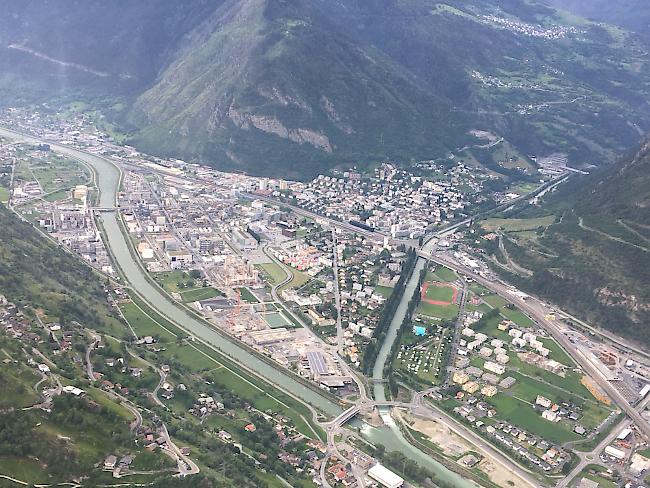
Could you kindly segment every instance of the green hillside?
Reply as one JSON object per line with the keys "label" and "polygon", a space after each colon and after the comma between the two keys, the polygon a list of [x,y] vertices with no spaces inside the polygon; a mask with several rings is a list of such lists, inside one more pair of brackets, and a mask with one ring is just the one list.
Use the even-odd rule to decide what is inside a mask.
{"label": "green hillside", "polygon": [[621,26],[627,29],[634,31],[640,35],[650,36],[650,12],[647,8],[647,2],[644,0],[620,0],[616,1],[606,0],[544,0],[549,4],[562,9],[573,12],[581,16],[599,21]]}
{"label": "green hillside", "polygon": [[510,259],[520,266],[533,272],[532,277],[510,272],[509,278],[522,287],[539,294],[589,322],[629,337],[645,344],[650,343],[647,325],[650,321],[650,184],[650,144],[646,143],[637,153],[614,165],[609,166],[586,177],[576,177],[553,193],[538,207],[529,208],[515,217],[526,218],[554,215],[554,223],[548,226],[548,220],[534,232],[505,229],[505,249]]}
{"label": "green hillside", "polygon": [[[57,94],[56,102],[87,97],[93,106],[110,107],[107,115],[131,135],[130,143],[152,153],[208,162],[218,167],[269,175],[308,178],[328,167],[390,159],[398,162],[447,156],[449,151],[481,143],[467,133],[473,129],[486,130],[503,137],[522,154],[542,156],[557,152],[567,153],[572,164],[611,162],[619,152],[638,143],[641,134],[650,129],[650,67],[648,42],[618,27],[598,24],[531,0],[349,0],[238,0],[169,2],[154,0],[139,2],[74,1],[75,9],[56,2],[0,2],[11,13],[0,20],[0,68],[0,86],[7,87],[0,102],[20,103]],[[110,103],[116,96],[125,103]]]}
{"label": "green hillside", "polygon": [[108,305],[100,278],[88,267],[80,263],[76,257],[48,241],[33,229],[31,225],[20,220],[3,205],[0,205],[0,293],[19,306],[28,305],[37,307],[49,321],[68,322],[75,320],[88,325],[98,330],[110,330],[115,327],[119,327],[115,314]]}

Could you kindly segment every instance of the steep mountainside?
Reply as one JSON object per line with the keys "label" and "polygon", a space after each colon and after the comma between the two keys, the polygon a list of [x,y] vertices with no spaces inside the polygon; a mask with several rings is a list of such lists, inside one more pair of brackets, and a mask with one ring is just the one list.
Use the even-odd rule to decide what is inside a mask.
{"label": "steep mountainside", "polygon": [[151,152],[211,162],[219,167],[301,178],[308,177],[328,166],[391,159],[398,161],[442,156],[472,140],[467,134],[470,129],[488,130],[506,138],[524,153],[539,155],[565,151],[573,164],[598,163],[637,143],[639,136],[650,129],[650,67],[647,42],[618,28],[603,26],[555,10],[532,0],[362,0],[190,0],[181,3],[159,0],[102,2],[95,0],[0,2],[10,14],[0,19],[0,86],[7,86],[6,96],[27,98],[34,93],[57,92],[99,98],[117,94],[128,101],[116,117],[131,134],[131,143]]}
{"label": "steep mountainside", "polygon": [[457,123],[463,116],[451,115],[451,102],[425,87],[422,81],[373,46],[360,42],[312,7],[309,2],[269,2],[261,0],[247,0],[227,3],[193,33],[155,85],[138,98],[134,112],[135,126],[146,127],[134,140],[150,151],[160,147],[164,152],[182,155],[191,152],[225,165],[246,170],[254,160],[261,171],[272,175],[278,166],[290,169],[291,162],[300,161],[302,165],[291,176],[317,173],[322,163],[336,164],[341,157],[348,162],[384,158],[424,158],[433,153],[442,153],[460,139],[453,135],[464,131]]}
{"label": "steep mountainside", "polygon": [[636,32],[641,35],[650,36],[650,13],[646,0],[620,0],[616,1],[608,0],[544,0],[549,4],[561,9],[573,12],[581,16],[599,21],[621,26],[632,31]]}
{"label": "steep mountainside", "polygon": [[49,88],[64,91],[73,86],[99,87],[109,92],[137,91],[153,81],[184,35],[198,24],[219,2],[215,0],[186,0],[181,3],[162,0],[143,0],[136,2],[121,0],[106,2],[99,0],[70,0],[63,2],[52,0],[28,0],[17,2],[1,0],[0,4],[3,14],[0,20],[0,61],[5,79],[21,74],[20,82],[26,81],[33,87],[40,81]]}
{"label": "steep mountainside", "polygon": [[650,142],[646,142],[637,153],[614,165],[609,166],[586,177],[577,178],[552,193],[536,210],[528,210],[518,217],[532,217],[551,214],[556,215],[556,222],[534,237],[520,233],[507,234],[506,247],[509,257],[522,266],[534,272],[532,277],[511,276],[521,286],[545,296],[561,306],[598,325],[649,344],[648,325],[650,321],[650,205]]}
{"label": "steep mountainside", "polygon": [[100,278],[89,267],[82,264],[73,256],[46,240],[27,223],[20,220],[2,204],[0,204],[0,293],[19,306],[30,304],[38,304],[44,315],[55,321],[76,321],[92,324],[99,329],[108,329],[119,322],[106,300]]}

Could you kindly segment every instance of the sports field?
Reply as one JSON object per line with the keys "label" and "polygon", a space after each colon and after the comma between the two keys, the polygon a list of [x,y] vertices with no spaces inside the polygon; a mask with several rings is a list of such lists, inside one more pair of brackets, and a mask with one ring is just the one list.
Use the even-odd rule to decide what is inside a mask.
{"label": "sports field", "polygon": [[281,312],[273,312],[271,313],[267,313],[262,316],[270,328],[293,327],[293,323],[285,317],[285,315]]}
{"label": "sports field", "polygon": [[180,292],[181,300],[186,303],[199,301],[217,297],[220,296],[224,296],[222,292],[216,288],[210,287],[200,287],[202,288],[197,288]]}
{"label": "sports field", "polygon": [[425,282],[422,287],[421,294],[421,298],[422,302],[435,305],[450,305],[456,302],[458,291],[455,287],[446,283],[434,282]]}

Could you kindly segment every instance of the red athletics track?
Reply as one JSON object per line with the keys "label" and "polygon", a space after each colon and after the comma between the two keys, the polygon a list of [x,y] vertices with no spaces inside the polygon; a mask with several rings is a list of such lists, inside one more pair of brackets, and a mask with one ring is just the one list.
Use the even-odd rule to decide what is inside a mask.
{"label": "red athletics track", "polygon": [[[443,306],[455,304],[457,300],[458,293],[458,289],[451,285],[450,284],[437,282],[433,283],[429,282],[425,282],[422,287],[421,292],[421,300],[422,302],[434,305],[443,305]],[[441,287],[447,287],[453,289],[453,294],[451,302],[428,299],[426,295],[428,289],[431,285]]]}

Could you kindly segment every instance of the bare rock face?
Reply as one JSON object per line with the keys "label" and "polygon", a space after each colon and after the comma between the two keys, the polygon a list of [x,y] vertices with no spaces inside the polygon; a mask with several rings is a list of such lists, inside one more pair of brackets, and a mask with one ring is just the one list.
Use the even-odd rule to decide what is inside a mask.
{"label": "bare rock face", "polygon": [[242,112],[231,105],[228,112],[229,119],[240,129],[250,130],[253,127],[263,132],[270,134],[301,144],[307,143],[320,150],[331,153],[333,149],[328,137],[323,133],[307,128],[287,128],[278,118],[264,115],[259,115]]}
{"label": "bare rock face", "polygon": [[345,121],[344,117],[339,114],[335,108],[333,103],[325,96],[323,95],[321,99],[321,105],[326,114],[331,122],[339,129],[347,135],[351,135],[355,132],[351,126]]}

